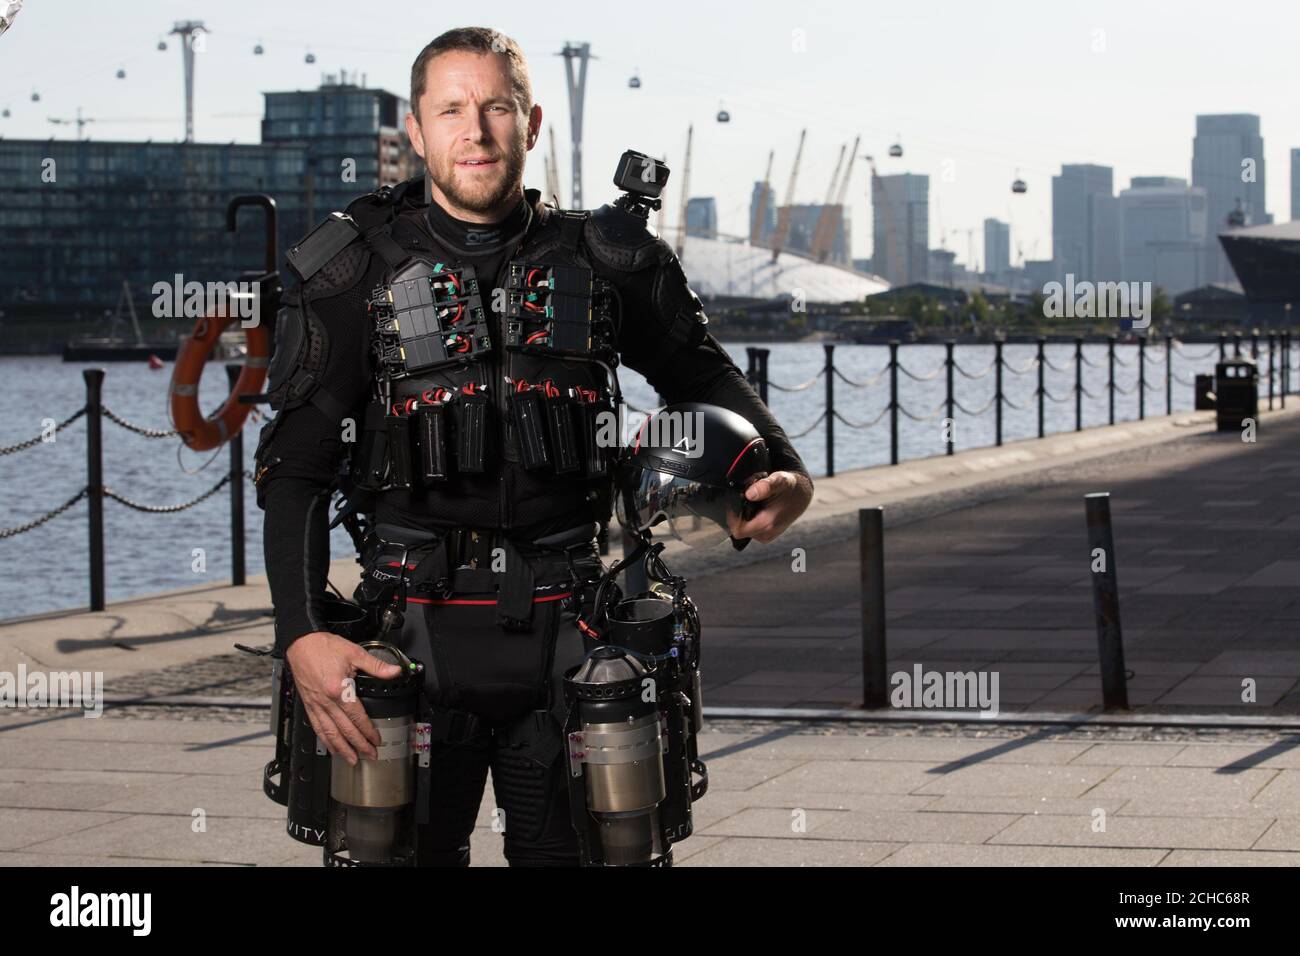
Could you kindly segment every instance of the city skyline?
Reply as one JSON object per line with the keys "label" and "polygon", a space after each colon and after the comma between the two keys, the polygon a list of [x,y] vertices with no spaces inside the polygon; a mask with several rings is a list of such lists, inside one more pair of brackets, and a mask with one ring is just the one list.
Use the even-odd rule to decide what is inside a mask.
{"label": "city skyline", "polygon": [[[1192,178],[1192,143],[1198,114],[1251,113],[1260,117],[1264,162],[1275,170],[1264,200],[1276,222],[1289,218],[1291,150],[1300,147],[1300,119],[1289,107],[1281,47],[1300,15],[1280,4],[1262,5],[1271,28],[1259,31],[1248,69],[1205,23],[1212,4],[1181,4],[1176,15],[1109,2],[1047,12],[1022,3],[1002,3],[982,14],[933,2],[852,10],[817,2],[793,10],[761,3],[742,21],[729,12],[670,4],[632,35],[595,4],[576,5],[571,15],[534,27],[521,3],[493,4],[468,19],[501,29],[520,41],[531,61],[535,98],[555,127],[562,182],[567,182],[568,107],[559,50],[566,39],[592,43],[584,137],[586,206],[597,206],[615,194],[603,170],[628,146],[661,155],[680,172],[687,123],[695,124],[691,195],[716,197],[721,232],[747,233],[750,194],[774,148],[773,189],[782,204],[800,128],[809,128],[794,203],[820,203],[841,145],[862,133],[860,155],[875,154],[881,173],[930,176],[929,245],[950,248],[965,263],[983,262],[983,220],[994,217],[1010,225],[1012,263],[1051,255],[1051,180],[1066,164],[1111,166],[1117,192],[1137,176]],[[414,12],[404,18],[408,43],[339,2],[313,4],[311,24],[297,24],[290,12],[245,2],[155,0],[132,8],[129,23],[99,4],[28,5],[17,25],[1,40],[0,104],[12,112],[0,125],[4,138],[74,138],[76,126],[48,124],[48,115],[70,120],[81,106],[90,138],[169,141],[183,136],[180,56],[174,36],[166,53],[154,48],[176,19],[203,19],[212,30],[195,81],[197,141],[258,143],[263,93],[316,88],[323,73],[365,72],[369,85],[406,96],[410,61],[426,41],[448,26],[443,16]],[[848,195],[853,257],[872,255],[868,166],[857,162]],[[526,184],[541,187],[545,132],[526,168]],[[665,222],[675,226],[682,198],[670,182]],[[1018,176],[1030,184],[1027,195],[1012,196],[1009,181]],[[969,31],[993,25],[982,45],[969,44]],[[835,90],[869,89],[840,104]],[[719,125],[712,114],[725,105],[732,122]],[[886,156],[896,139],[905,149],[900,159]],[[975,70],[981,79],[977,89],[961,85]],[[632,92],[625,82],[634,72],[644,85]],[[69,11],[80,23],[75,33],[64,28]],[[254,60],[250,48],[261,41],[267,56]],[[691,30],[679,28],[689,8]]]}

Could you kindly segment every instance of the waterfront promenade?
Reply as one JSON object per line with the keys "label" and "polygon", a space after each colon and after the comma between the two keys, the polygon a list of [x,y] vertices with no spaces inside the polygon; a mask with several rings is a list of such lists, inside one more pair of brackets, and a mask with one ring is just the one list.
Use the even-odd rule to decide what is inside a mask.
{"label": "waterfront promenade", "polygon": [[[1224,714],[1294,725],[1300,676],[1300,543],[1300,409],[1262,414],[1257,443],[1214,433],[1209,415],[1186,414],[819,479],[818,498],[803,522],[775,544],[709,554],[670,552],[669,565],[690,575],[705,621],[703,754],[710,764],[711,792],[698,804],[697,835],[679,849],[682,865],[839,864],[1290,864],[1300,859],[1300,752],[1290,729],[1099,727],[1085,721],[1100,704],[1082,494],[1111,491],[1131,704],[1139,716]],[[265,708],[193,706],[209,696],[252,705],[266,701],[265,663],[230,648],[272,641],[264,580],[243,588],[211,587],[112,605],[107,612],[52,615],[0,625],[0,669],[103,671],[107,698],[176,696],[185,704],[112,708],[103,719],[50,710],[0,712],[0,864],[155,861],[311,865],[320,853],[284,838],[282,810],[260,793],[260,767],[272,753]],[[722,720],[729,707],[855,707],[861,703],[856,511],[877,504],[884,508],[889,669],[994,670],[1000,674],[1000,710],[1045,715],[1032,726]],[[481,809],[474,864],[502,864],[490,788]],[[346,592],[356,564],[336,561],[333,581]],[[803,548],[806,571],[792,570],[791,548]],[[190,825],[199,808],[209,823],[201,834]],[[1256,700],[1241,700],[1246,678],[1254,684]]]}

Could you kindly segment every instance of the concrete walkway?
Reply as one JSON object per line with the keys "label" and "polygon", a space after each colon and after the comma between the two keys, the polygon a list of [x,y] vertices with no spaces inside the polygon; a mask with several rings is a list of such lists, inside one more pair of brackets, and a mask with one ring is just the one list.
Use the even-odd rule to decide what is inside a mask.
{"label": "concrete walkway", "polygon": [[[1122,865],[1127,866],[1300,865],[1300,738],[1255,733],[1207,739],[1118,739],[1079,732],[1008,732],[1000,736],[854,728],[820,729],[776,726],[723,732],[709,727],[701,736],[701,752],[709,767],[710,790],[694,807],[696,833],[674,850],[677,863],[688,866]],[[260,724],[159,719],[61,717],[48,712],[0,717],[0,865],[320,865],[320,850],[296,843],[284,834],[284,810],[261,794],[261,769],[271,752],[271,737]],[[490,781],[472,842],[472,865],[504,866],[500,835],[491,829],[494,800]]]}

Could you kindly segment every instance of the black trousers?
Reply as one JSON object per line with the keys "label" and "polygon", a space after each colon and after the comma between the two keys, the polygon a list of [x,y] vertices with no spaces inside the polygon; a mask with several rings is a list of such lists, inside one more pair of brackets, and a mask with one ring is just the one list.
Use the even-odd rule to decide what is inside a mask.
{"label": "black trousers", "polygon": [[475,714],[483,723],[474,737],[458,742],[434,742],[431,748],[429,823],[418,826],[418,866],[469,866],[471,839],[490,768],[496,805],[491,828],[503,837],[505,855],[510,866],[578,866],[578,844],[569,813],[567,747],[563,732],[566,713],[562,682],[564,672],[581,663],[585,652],[572,604],[560,591],[534,601],[531,631],[507,632],[497,626],[493,594],[462,594],[443,599],[409,599],[399,643],[407,654],[426,664],[426,695],[433,704]]}

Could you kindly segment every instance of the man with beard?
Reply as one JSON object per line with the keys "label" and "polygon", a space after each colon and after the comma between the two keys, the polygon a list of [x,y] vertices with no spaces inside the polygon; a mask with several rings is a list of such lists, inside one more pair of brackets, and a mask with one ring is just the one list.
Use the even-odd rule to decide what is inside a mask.
{"label": "man with beard", "polygon": [[[430,43],[415,61],[406,131],[427,168],[429,203],[415,199],[416,179],[385,194],[399,208],[380,229],[358,220],[357,233],[313,259],[307,238],[289,254],[304,283],[285,295],[292,312],[313,326],[318,367],[286,366],[293,350],[279,344],[271,376],[272,403],[281,412],[264,430],[256,456],[258,501],[265,510],[265,557],[275,610],[276,654],[285,656],[312,726],[331,753],[350,762],[375,757],[381,738],[346,684],[359,671],[388,679],[398,672],[330,629],[324,607],[328,561],[328,501],[340,460],[351,454],[351,475],[371,493],[372,531],[362,543],[363,600],[406,575],[404,622],[389,638],[426,665],[426,691],[446,719],[435,729],[429,823],[418,827],[418,863],[464,866],[489,767],[492,772],[506,857],[511,865],[574,865],[579,851],[569,815],[562,673],[583,659],[576,580],[602,570],[593,535],[610,514],[610,475],[553,471],[525,467],[514,400],[540,386],[545,397],[595,395],[605,379],[582,379],[581,362],[505,350],[506,322],[500,311],[507,262],[570,253],[618,292],[617,356],[648,379],[667,402],[711,402],[751,420],[769,446],[773,471],[745,493],[762,507],[735,534],[770,542],[806,510],[813,482],[784,433],[717,341],[670,248],[633,215],[606,206],[591,218],[547,206],[521,184],[526,154],[537,143],[543,111],[533,103],[527,64],[516,42],[489,29],[451,29]],[[476,361],[410,373],[412,345],[396,358],[375,347],[374,293],[411,274],[428,275],[467,265],[478,279],[487,330],[448,339],[463,348],[491,341]],[[445,399],[453,428],[453,473],[425,482],[398,476],[425,452],[395,457],[409,425],[432,442],[420,424]],[[481,427],[487,452],[474,464],[474,430]],[[410,273],[410,256],[425,263]]]}

